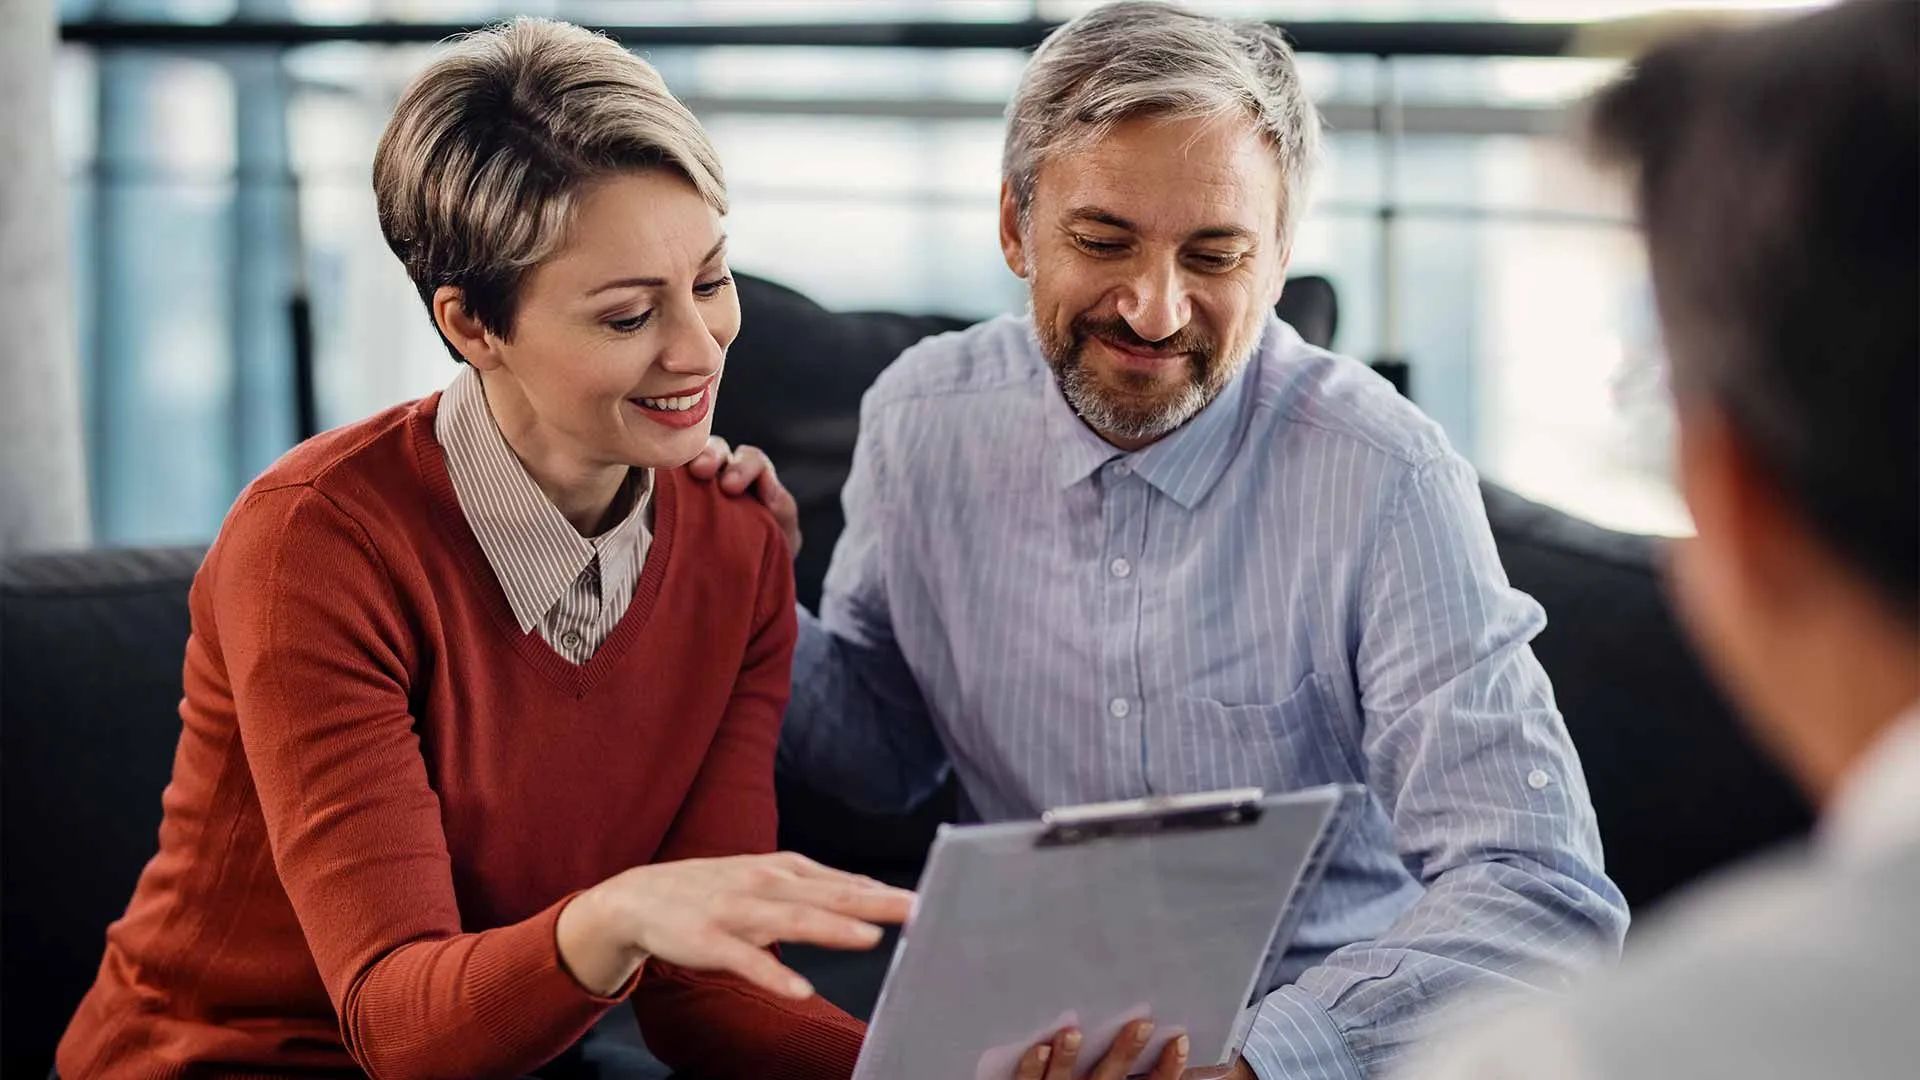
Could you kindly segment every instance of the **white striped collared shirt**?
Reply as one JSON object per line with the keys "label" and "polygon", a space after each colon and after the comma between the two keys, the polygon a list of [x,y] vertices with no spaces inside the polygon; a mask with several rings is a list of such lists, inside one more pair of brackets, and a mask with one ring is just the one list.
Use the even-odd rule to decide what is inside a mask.
{"label": "white striped collared shirt", "polygon": [[628,483],[638,485],[630,510],[618,524],[594,538],[583,537],[545,495],[506,442],[491,413],[478,372],[465,365],[443,396],[435,420],[435,436],[442,446],[459,505],[504,592],[522,632],[538,631],[548,644],[574,664],[586,663],[626,613],[650,545],[651,471],[635,468]]}

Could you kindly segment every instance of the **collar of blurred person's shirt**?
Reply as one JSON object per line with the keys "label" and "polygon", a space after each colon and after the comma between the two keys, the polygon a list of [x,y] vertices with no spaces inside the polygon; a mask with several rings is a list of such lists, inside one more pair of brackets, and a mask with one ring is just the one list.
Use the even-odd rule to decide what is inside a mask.
{"label": "collar of blurred person's shirt", "polygon": [[1823,817],[1819,832],[1822,844],[1848,862],[1867,862],[1920,841],[1920,701],[1911,706],[1878,740],[1843,783]]}
{"label": "collar of blurred person's shirt", "polygon": [[532,479],[499,430],[486,401],[484,388],[476,370],[465,365],[443,394],[435,420],[435,435],[443,447],[459,504],[507,598],[522,632],[532,632],[560,602],[583,572],[599,558],[599,595],[630,595],[650,543],[651,469],[630,469],[632,507],[619,523],[594,538],[582,537]]}

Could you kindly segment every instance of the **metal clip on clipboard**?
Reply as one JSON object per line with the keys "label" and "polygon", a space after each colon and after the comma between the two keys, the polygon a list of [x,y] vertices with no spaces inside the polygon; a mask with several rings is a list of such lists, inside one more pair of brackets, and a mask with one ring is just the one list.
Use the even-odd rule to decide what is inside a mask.
{"label": "metal clip on clipboard", "polygon": [[1110,837],[1245,826],[1257,823],[1262,815],[1262,790],[1255,787],[1205,793],[1164,796],[1077,806],[1047,811],[1042,816],[1043,831],[1035,840],[1035,847],[1056,847],[1076,845]]}

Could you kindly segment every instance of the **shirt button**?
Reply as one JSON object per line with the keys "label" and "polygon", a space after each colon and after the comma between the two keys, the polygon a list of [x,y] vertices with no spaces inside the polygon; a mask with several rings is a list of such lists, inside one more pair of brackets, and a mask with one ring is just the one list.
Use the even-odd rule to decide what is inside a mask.
{"label": "shirt button", "polygon": [[580,633],[574,630],[568,630],[562,636],[562,643],[564,647],[570,650],[578,649],[581,646],[583,639]]}
{"label": "shirt button", "polygon": [[1131,471],[1130,465],[1123,461],[1113,463],[1110,467],[1110,474],[1116,477],[1123,478],[1129,475]]}
{"label": "shirt button", "polygon": [[1125,578],[1130,576],[1132,568],[1130,563],[1124,556],[1112,560],[1109,567],[1111,574],[1117,578]]}
{"label": "shirt button", "polygon": [[1111,716],[1118,719],[1123,719],[1130,715],[1131,709],[1129,701],[1123,697],[1115,697],[1109,702],[1108,709]]}
{"label": "shirt button", "polygon": [[1546,771],[1539,769],[1534,769],[1527,775],[1526,780],[1529,787],[1535,790],[1542,790],[1549,786],[1551,778]]}

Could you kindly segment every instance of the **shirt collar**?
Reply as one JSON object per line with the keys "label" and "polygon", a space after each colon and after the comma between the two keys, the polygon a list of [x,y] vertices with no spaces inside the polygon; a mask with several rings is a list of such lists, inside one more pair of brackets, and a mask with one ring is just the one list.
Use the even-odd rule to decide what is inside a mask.
{"label": "shirt collar", "polygon": [[[1057,487],[1072,487],[1115,458],[1124,458],[1142,479],[1184,508],[1194,508],[1224,473],[1238,448],[1246,426],[1247,385],[1258,379],[1258,371],[1268,353],[1286,342],[1286,327],[1272,316],[1250,358],[1215,399],[1181,427],[1140,451],[1129,453],[1111,445],[1092,431],[1076,414],[1049,371],[1045,412],[1048,448]],[[1031,343],[1038,354],[1037,337]]]}
{"label": "shirt collar", "polygon": [[1913,705],[1880,738],[1839,789],[1821,823],[1819,831],[1821,842],[1845,861],[1866,861],[1904,845],[1920,842],[1920,703]]}
{"label": "shirt collar", "polygon": [[[1082,420],[1066,400],[1049,366],[1045,386],[1045,430],[1047,449],[1056,486],[1065,490],[1085,480],[1107,462],[1121,456],[1124,452],[1099,437]],[[1033,344],[1038,349],[1037,339]]]}
{"label": "shirt collar", "polygon": [[600,556],[603,594],[637,573],[637,547],[644,538],[645,516],[652,496],[651,470],[634,469],[628,482],[640,485],[628,514],[614,527],[592,539],[582,537],[539,488],[502,436],[487,404],[482,383],[476,371],[465,366],[443,395],[435,421],[435,436],[444,449],[457,500],[524,633],[539,625],[596,556]]}

